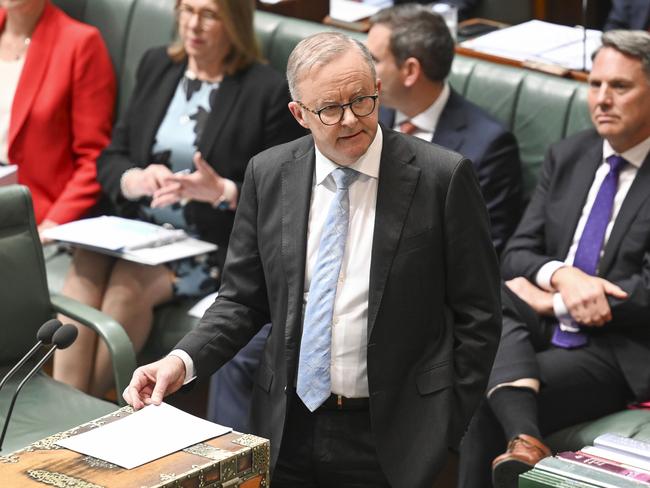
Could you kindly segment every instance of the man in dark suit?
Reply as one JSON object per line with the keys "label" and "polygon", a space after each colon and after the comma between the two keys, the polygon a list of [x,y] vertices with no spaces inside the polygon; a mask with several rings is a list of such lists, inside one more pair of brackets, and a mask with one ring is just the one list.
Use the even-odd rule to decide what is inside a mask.
{"label": "man in dark suit", "polygon": [[648,30],[650,27],[650,2],[647,0],[612,0],[612,6],[605,24],[604,31],[616,29],[627,29]]}
{"label": "man in dark suit", "polygon": [[517,487],[517,476],[551,452],[542,442],[543,436],[565,427],[624,409],[630,402],[650,400],[650,327],[650,124],[650,34],[643,31],[610,31],[602,37],[603,46],[596,52],[589,82],[588,103],[595,129],[580,133],[550,147],[534,196],[503,255],[502,270],[507,286],[504,290],[504,318],[502,338],[488,386],[488,396],[472,422],[461,449],[461,487],[488,487],[491,470],[495,487]]}
{"label": "man in dark suit", "polygon": [[449,449],[459,441],[484,391],[500,330],[497,259],[490,243],[487,216],[470,162],[458,154],[378,126],[376,99],[381,87],[366,47],[340,33],[326,32],[301,40],[290,56],[287,73],[292,99],[288,107],[300,124],[311,131],[311,135],[261,153],[250,161],[242,191],[218,297],[196,328],[165,359],[137,369],[123,397],[136,408],[156,402],[196,376],[204,379],[231,358],[266,322],[273,324],[257,374],[252,411],[253,432],[270,439],[274,488],[286,486],[431,487]]}
{"label": "man in dark suit", "polygon": [[499,254],[516,227],[522,206],[522,183],[521,168],[516,140],[502,125],[483,110],[465,99],[451,88],[446,81],[454,55],[454,43],[447,27],[441,17],[425,7],[411,4],[384,9],[371,18],[372,25],[366,43],[375,60],[378,76],[382,83],[380,123],[399,131],[405,132],[458,152],[469,158],[473,163],[488,210],[492,231],[492,240]]}

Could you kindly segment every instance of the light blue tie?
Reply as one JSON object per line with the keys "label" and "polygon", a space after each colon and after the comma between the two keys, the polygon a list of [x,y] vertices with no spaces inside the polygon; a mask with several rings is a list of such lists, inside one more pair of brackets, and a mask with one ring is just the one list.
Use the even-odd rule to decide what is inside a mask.
{"label": "light blue tie", "polygon": [[310,411],[314,411],[329,397],[331,390],[330,360],[331,356],[331,326],[339,273],[347,239],[349,219],[349,202],[348,187],[360,173],[350,168],[336,168],[331,174],[337,186],[337,190],[329,209],[320,240],[317,259],[312,276],[305,312],[300,352],[297,385],[297,394]]}

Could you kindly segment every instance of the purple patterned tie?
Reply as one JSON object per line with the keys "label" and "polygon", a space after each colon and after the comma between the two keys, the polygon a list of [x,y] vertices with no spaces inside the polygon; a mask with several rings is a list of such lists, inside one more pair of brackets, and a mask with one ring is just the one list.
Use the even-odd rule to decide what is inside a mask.
{"label": "purple patterned tie", "polygon": [[[607,162],[610,166],[610,170],[601,184],[579,241],[573,265],[587,274],[595,276],[596,274],[606,230],[610,220],[615,196],[617,190],[619,174],[621,169],[627,161],[619,155],[612,155],[607,158]],[[588,341],[587,335],[581,332],[564,331],[556,324],[551,342],[556,346],[570,349],[584,346]],[[578,326],[576,322],[572,324]]]}

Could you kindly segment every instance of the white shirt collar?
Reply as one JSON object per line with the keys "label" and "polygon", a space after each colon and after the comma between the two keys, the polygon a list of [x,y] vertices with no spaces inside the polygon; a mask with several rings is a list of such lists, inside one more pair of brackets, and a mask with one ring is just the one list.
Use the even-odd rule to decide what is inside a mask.
{"label": "white shirt collar", "polygon": [[[356,161],[347,167],[349,167],[371,178],[378,178],[380,161],[383,144],[383,135],[380,127],[378,125],[375,137],[366,152]],[[316,185],[322,184],[332,171],[340,166],[329,159],[321,153],[315,144],[315,181]]]}
{"label": "white shirt collar", "polygon": [[[650,136],[643,141],[635,146],[620,154],[624,159],[637,168],[640,168],[650,151]],[[607,159],[611,155],[617,154],[606,139],[603,140],[603,159]]]}
{"label": "white shirt collar", "polygon": [[399,111],[396,111],[395,122],[395,127],[397,127],[403,122],[409,120],[421,131],[434,133],[443,110],[450,96],[450,88],[447,82],[445,82],[442,91],[435,101],[426,109],[422,112],[414,117],[409,119],[405,114]]}

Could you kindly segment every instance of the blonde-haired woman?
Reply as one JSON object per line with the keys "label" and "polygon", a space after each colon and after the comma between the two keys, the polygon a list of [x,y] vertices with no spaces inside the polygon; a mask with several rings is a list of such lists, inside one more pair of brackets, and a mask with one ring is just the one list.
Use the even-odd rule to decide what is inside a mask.
{"label": "blonde-haired woman", "polygon": [[[103,190],[111,199],[118,215],[171,225],[218,244],[219,250],[207,259],[189,259],[158,266],[145,266],[78,249],[64,286],[64,293],[104,311],[123,325],[138,352],[142,348],[150,332],[154,307],[177,296],[201,296],[216,289],[232,226],[240,187],[248,160],[261,150],[297,137],[303,134],[287,110],[288,90],[283,77],[261,61],[253,30],[253,0],[178,0],[176,7],[178,41],[168,47],[155,48],[145,53],[138,69],[136,86],[127,111],[115,128],[111,143],[98,160],[98,177]],[[54,377],[92,394],[102,396],[111,387],[110,360],[106,347],[87,328],[80,328],[81,336],[73,346],[55,356]]]}

